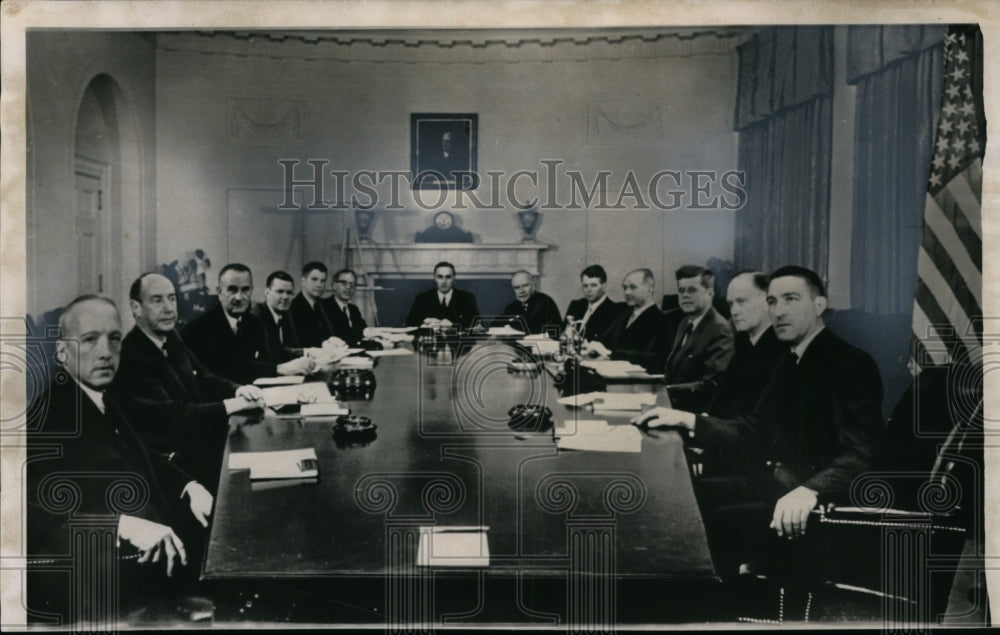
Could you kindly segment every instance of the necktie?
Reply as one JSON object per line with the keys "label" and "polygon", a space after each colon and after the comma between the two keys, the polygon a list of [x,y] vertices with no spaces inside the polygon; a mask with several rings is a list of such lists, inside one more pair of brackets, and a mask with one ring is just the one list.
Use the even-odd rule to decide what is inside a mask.
{"label": "necktie", "polygon": [[688,340],[690,335],[693,333],[694,325],[693,323],[689,323],[684,333],[681,343],[681,347],[685,346]]}
{"label": "necktie", "polygon": [[279,317],[276,323],[277,328],[279,337],[279,343],[284,344],[284,317]]}
{"label": "necktie", "polygon": [[353,326],[350,315],[349,307],[350,306],[346,305],[343,308],[343,312],[347,320],[348,324],[348,326],[352,328]]}
{"label": "necktie", "polygon": [[582,322],[585,327],[589,319],[593,313],[595,309],[595,303],[588,303],[588,307],[586,312],[582,319]]}
{"label": "necktie", "polygon": [[445,295],[440,295],[439,297],[440,301],[440,305],[443,309],[447,307],[447,296]]}
{"label": "necktie", "polygon": [[104,399],[104,392],[103,391],[96,393],[96,405],[103,415],[106,413],[106,409]]}

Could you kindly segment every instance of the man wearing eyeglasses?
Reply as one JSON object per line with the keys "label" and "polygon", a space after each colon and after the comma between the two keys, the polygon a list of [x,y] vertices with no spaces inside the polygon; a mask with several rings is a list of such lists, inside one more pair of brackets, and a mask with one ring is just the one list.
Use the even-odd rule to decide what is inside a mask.
{"label": "man wearing eyeglasses", "polygon": [[333,275],[333,294],[329,299],[325,300],[332,330],[332,335],[339,338],[352,347],[359,345],[364,337],[363,333],[367,325],[358,307],[350,302],[354,295],[357,284],[357,277],[354,271],[350,269],[342,269]]}
{"label": "man wearing eyeglasses", "polygon": [[434,276],[435,288],[421,293],[416,296],[406,319],[406,325],[433,328],[452,326],[469,328],[479,313],[476,298],[470,293],[453,287],[456,275],[454,266],[448,262],[439,262],[434,268]]}

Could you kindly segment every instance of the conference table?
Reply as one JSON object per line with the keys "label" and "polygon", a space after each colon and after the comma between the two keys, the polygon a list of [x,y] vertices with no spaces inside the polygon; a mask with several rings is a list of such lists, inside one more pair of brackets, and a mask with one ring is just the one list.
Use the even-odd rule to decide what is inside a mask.
{"label": "conference table", "polygon": [[[379,358],[373,371],[377,385],[364,397],[344,400],[353,414],[367,416],[378,429],[365,439],[334,435],[335,418],[288,418],[273,414],[232,416],[208,546],[202,569],[203,580],[254,580],[311,585],[330,581],[384,589],[374,619],[423,624],[441,622],[441,598],[472,607],[465,614],[483,616],[483,604],[499,603],[491,585],[508,590],[515,614],[529,621],[543,615],[575,623],[607,623],[620,618],[624,584],[649,591],[653,582],[691,591],[693,584],[714,584],[715,576],[681,438],[675,431],[641,431],[641,452],[560,450],[556,438],[572,432],[581,420],[601,420],[626,427],[633,411],[599,411],[557,404],[559,396],[580,391],[579,375],[508,340],[482,337],[462,341],[446,351]],[[252,482],[247,470],[227,470],[230,453],[315,448],[319,476],[313,483]],[[417,564],[421,534],[453,531],[485,536],[489,559]],[[551,409],[554,429],[511,429],[509,411],[516,404],[538,404]],[[607,392],[656,392],[657,403],[668,403],[663,385],[611,381]],[[541,602],[540,593],[558,595]]]}

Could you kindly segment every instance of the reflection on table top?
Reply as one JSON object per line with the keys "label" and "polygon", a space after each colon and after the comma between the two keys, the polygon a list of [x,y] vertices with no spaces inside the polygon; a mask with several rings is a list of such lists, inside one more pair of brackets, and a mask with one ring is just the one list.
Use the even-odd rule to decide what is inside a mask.
{"label": "reflection on table top", "polygon": [[[488,340],[459,347],[448,359],[426,354],[381,358],[375,370],[377,388],[372,400],[347,401],[352,413],[369,417],[377,427],[375,439],[351,441],[333,435],[334,418],[311,420],[233,416],[223,467],[230,452],[315,448],[319,465],[319,482],[261,489],[250,481],[248,472],[223,469],[203,576],[209,578],[330,577],[416,573],[416,538],[419,526],[489,526],[490,574],[563,574],[573,566],[571,552],[580,535],[611,536],[617,575],[707,579],[714,574],[680,439],[675,432],[644,433],[641,453],[559,451],[551,433],[515,432],[508,427],[508,411],[516,404],[543,404],[552,410],[554,422],[577,419],[600,419],[626,426],[631,413],[594,413],[557,404],[559,382],[571,381],[556,364],[537,372],[514,372],[525,352],[502,341]],[[613,386],[616,391],[653,391],[653,386]]]}

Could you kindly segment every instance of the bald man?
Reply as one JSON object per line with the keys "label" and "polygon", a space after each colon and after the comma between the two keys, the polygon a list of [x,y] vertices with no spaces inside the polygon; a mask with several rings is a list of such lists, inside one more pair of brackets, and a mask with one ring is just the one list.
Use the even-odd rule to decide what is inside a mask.
{"label": "bald man", "polygon": [[131,419],[141,426],[138,430],[151,449],[175,462],[213,490],[221,468],[221,458],[228,427],[228,414],[262,408],[264,404],[261,389],[251,385],[241,385],[214,374],[195,357],[176,332],[177,316],[176,291],[172,282],[160,274],[148,273],[136,279],[130,287],[130,305],[136,324],[123,341],[121,370],[112,384],[111,390],[120,400]]}
{"label": "bald man", "polygon": [[511,279],[511,285],[516,299],[506,306],[502,315],[494,321],[494,326],[500,326],[509,325],[515,328],[527,328],[529,334],[549,333],[558,334],[562,324],[562,318],[557,306],[551,297],[536,290],[535,277],[529,272],[522,270],[515,273]]}

